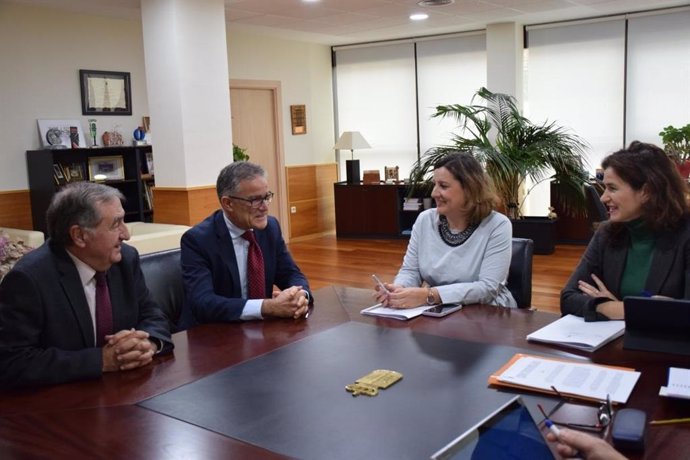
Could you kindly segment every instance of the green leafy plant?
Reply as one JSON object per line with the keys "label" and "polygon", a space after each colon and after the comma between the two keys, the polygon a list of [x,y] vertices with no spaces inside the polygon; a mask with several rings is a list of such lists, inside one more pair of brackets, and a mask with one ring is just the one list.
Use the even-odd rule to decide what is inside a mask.
{"label": "green leafy plant", "polygon": [[[412,167],[411,182],[425,188],[430,188],[428,181],[435,162],[450,151],[459,151],[469,152],[482,163],[510,217],[519,219],[522,215],[521,209],[526,197],[537,184],[550,179],[560,183],[562,212],[569,215],[577,215],[584,212],[586,203],[583,188],[588,176],[584,159],[585,141],[554,123],[535,124],[519,113],[514,97],[505,94],[494,93],[483,87],[474,95],[471,105],[439,105],[432,117],[456,119],[460,132],[452,135],[451,144],[430,149]],[[519,192],[529,176],[533,184],[520,202]],[[479,98],[484,103],[475,103]]]}
{"label": "green leafy plant", "polygon": [[690,123],[680,128],[676,128],[670,125],[664,128],[659,134],[661,137],[664,147],[665,152],[677,162],[684,162],[690,159]]}
{"label": "green leafy plant", "polygon": [[248,152],[246,148],[239,147],[239,146],[233,143],[233,160],[236,161],[248,161],[249,159],[249,155],[245,152]]}

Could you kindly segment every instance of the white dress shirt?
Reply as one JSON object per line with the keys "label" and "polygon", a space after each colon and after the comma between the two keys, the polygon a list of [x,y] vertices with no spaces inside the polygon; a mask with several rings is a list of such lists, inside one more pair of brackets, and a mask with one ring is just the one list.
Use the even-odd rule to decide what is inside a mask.
{"label": "white dress shirt", "polygon": [[[236,226],[227,217],[223,212],[223,217],[232,241],[237,263],[240,280],[242,297],[247,298],[248,289],[247,262],[249,242],[242,237],[245,231]],[[263,299],[248,299],[245,304],[240,319],[243,320],[263,319],[261,309]]]}

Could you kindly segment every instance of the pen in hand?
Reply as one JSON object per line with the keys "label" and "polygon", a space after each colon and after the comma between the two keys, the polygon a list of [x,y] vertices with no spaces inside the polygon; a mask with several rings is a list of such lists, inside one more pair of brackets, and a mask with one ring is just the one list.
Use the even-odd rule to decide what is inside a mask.
{"label": "pen in hand", "polygon": [[544,422],[547,428],[558,438],[560,437],[560,431],[558,427],[550,420],[548,416],[541,405],[542,404],[537,404],[537,406],[540,411],[544,417]]}
{"label": "pen in hand", "polygon": [[374,274],[371,275],[375,282],[384,293],[389,294],[390,292],[385,286],[381,280]]}

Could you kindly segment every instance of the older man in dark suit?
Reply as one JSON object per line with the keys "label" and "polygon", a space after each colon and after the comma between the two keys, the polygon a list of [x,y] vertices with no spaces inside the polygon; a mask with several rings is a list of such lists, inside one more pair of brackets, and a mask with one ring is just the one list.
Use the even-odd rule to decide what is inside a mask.
{"label": "older man in dark suit", "polygon": [[45,244],[24,256],[6,276],[0,285],[0,387],[14,387],[53,384],[101,376],[103,372],[120,371],[141,367],[150,363],[154,354],[173,350],[167,319],[151,297],[143,278],[136,250],[122,243],[129,238],[121,202],[122,194],[116,189],[100,184],[80,182],[65,187],[55,195],[47,212],[49,239]]}
{"label": "older man in dark suit", "polygon": [[[277,220],[268,215],[268,206],[274,194],[268,190],[268,183],[263,168],[250,162],[234,162],[222,170],[218,177],[216,189],[222,209],[217,211],[184,234],[181,241],[181,262],[187,301],[179,325],[183,330],[200,322],[222,322],[238,320],[262,319],[269,317],[298,318],[305,317],[312,302],[307,281],[288,252]],[[275,285],[279,290],[273,291]]]}

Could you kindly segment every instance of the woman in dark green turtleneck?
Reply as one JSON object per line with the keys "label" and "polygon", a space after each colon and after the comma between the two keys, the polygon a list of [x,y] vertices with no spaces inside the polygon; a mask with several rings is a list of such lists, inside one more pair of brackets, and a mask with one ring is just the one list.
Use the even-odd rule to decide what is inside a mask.
{"label": "woman in dark green turtleneck", "polygon": [[651,144],[632,142],[629,147],[609,155],[603,160],[605,190],[601,198],[609,213],[609,220],[602,224],[592,239],[578,266],[561,293],[561,313],[582,316],[588,321],[624,318],[623,301],[624,296],[654,295],[690,299],[690,209],[687,202],[688,186],[663,150]]}

